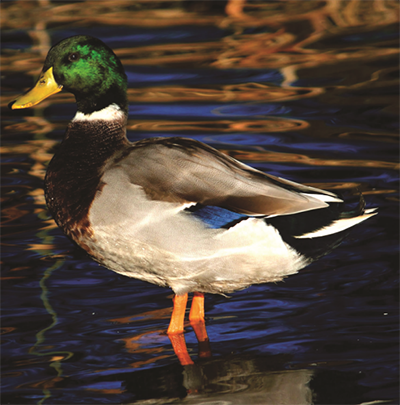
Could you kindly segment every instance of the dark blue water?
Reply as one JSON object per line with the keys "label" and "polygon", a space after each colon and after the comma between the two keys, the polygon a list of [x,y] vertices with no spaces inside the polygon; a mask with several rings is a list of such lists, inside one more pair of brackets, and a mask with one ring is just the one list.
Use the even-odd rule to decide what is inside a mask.
{"label": "dark blue water", "polygon": [[[398,2],[242,2],[189,2],[143,2],[105,1],[100,3],[70,2],[62,3],[2,2],[2,325],[2,404],[220,403],[225,404],[398,404],[398,390],[398,167]],[[209,144],[263,171],[299,182],[340,192],[353,204],[362,191],[368,207],[379,207],[379,214],[356,227],[336,251],[279,284],[253,286],[228,297],[208,295],[206,299],[206,322],[213,357],[199,359],[196,338],[189,324],[185,337],[194,365],[181,366],[165,333],[171,313],[171,291],[115,274],[93,262],[64,236],[46,212],[42,188],[45,168],[76,109],[72,96],[62,92],[30,110],[8,111],[6,104],[34,83],[50,45],[75,33],[97,36],[113,48],[120,57],[128,73],[130,106],[128,136],[133,141],[153,136],[188,136]]]}

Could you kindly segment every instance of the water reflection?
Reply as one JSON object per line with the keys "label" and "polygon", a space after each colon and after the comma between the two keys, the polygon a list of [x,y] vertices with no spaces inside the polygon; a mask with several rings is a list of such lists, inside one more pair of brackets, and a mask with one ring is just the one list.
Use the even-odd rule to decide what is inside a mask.
{"label": "water reflection", "polygon": [[[398,2],[394,1],[226,1],[173,1],[122,0],[60,3],[44,0],[2,2],[2,214],[3,366],[3,403],[150,403],[201,403],[215,401],[238,403],[301,403],[397,403],[398,259],[398,235],[393,223],[398,222]],[[361,190],[370,206],[380,206],[380,217],[351,235],[338,252],[286,282],[271,286],[259,286],[236,294],[230,299],[207,296],[208,329],[213,357],[201,357],[205,347],[198,348],[193,332],[185,335],[192,364],[181,367],[164,332],[171,312],[169,291],[114,275],[89,261],[59,231],[45,209],[42,186],[46,166],[75,111],[73,96],[60,92],[31,111],[9,113],[7,103],[36,80],[50,45],[65,37],[79,33],[97,36],[113,47],[128,71],[130,104],[129,136],[132,141],[151,136],[183,135],[202,140],[232,156],[278,176],[354,195]]]}
{"label": "water reflection", "polygon": [[[136,403],[145,403],[149,400],[153,403],[159,404],[184,399],[184,403],[191,404],[216,401],[223,401],[223,403],[276,405],[311,404],[313,394],[309,384],[314,372],[306,369],[280,371],[286,358],[282,356],[259,357],[243,356],[228,356],[222,358],[202,361],[197,364],[182,367],[175,364],[151,370],[132,371],[114,370],[105,370],[83,376],[79,384],[83,384],[84,391],[82,399],[91,395],[95,398],[111,398],[118,393],[125,397],[129,394],[133,395]],[[56,377],[49,380],[20,385],[18,389],[34,392],[43,389],[47,390],[54,389],[59,390],[68,385],[75,385],[74,377]]]}
{"label": "water reflection", "polygon": [[[33,395],[41,389],[61,391],[64,387],[82,385],[80,399],[91,398],[95,401],[109,401],[117,395],[125,399],[124,403],[149,404],[181,403],[190,404],[217,404],[297,405],[317,403],[353,403],[366,389],[359,384],[360,376],[355,373],[342,374],[327,369],[330,364],[324,364],[324,368],[318,371],[300,368],[284,369],[289,357],[282,355],[269,356],[229,355],[215,359],[203,360],[195,364],[182,367],[176,364],[172,364],[153,369],[133,370],[101,370],[76,377],[70,376],[58,377],[28,385],[24,384],[18,387],[22,390],[28,390]],[[341,363],[332,361],[330,366],[337,367]],[[376,403],[391,403],[384,401],[377,401]]]}
{"label": "water reflection", "polygon": [[314,372],[310,370],[297,370],[275,371],[274,367],[279,368],[282,358],[269,357],[253,358],[249,356],[230,356],[223,358],[203,361],[195,364],[182,367],[168,367],[164,369],[158,369],[156,373],[145,372],[137,374],[130,374],[122,385],[125,389],[135,393],[138,403],[144,403],[149,399],[158,399],[157,404],[175,397],[189,404],[210,403],[216,402],[226,404],[258,404],[273,405],[312,404],[312,393],[309,384]]}

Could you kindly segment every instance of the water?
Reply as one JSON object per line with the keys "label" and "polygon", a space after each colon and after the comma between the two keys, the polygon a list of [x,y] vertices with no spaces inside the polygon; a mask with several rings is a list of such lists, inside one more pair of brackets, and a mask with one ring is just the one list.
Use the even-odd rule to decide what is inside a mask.
{"label": "water", "polygon": [[[3,351],[2,404],[184,403],[191,404],[325,404],[398,403],[398,2],[384,1],[353,1],[312,2],[209,2],[107,1],[91,3],[73,2],[2,2],[2,242],[2,317]],[[343,193],[353,204],[361,190],[369,207],[379,207],[379,215],[356,227],[338,250],[277,285],[257,285],[227,297],[208,295],[206,299],[207,326],[213,357],[199,359],[196,339],[189,325],[185,337],[194,365],[181,367],[165,333],[171,312],[171,291],[120,276],[95,264],[63,235],[46,212],[42,187],[45,168],[76,109],[72,95],[60,92],[34,109],[10,112],[5,105],[33,83],[51,44],[74,34],[88,34],[99,37],[116,51],[125,66],[129,80],[129,138],[133,141],[153,136],[189,136],[209,144],[257,168],[282,177]]]}

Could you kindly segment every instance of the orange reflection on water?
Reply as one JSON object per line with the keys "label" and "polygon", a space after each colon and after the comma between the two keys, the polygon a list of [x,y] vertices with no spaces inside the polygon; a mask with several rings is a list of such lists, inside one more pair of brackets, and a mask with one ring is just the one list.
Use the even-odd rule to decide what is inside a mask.
{"label": "orange reflection on water", "polygon": [[301,154],[264,151],[254,151],[230,150],[221,151],[239,160],[243,160],[253,162],[261,161],[278,162],[286,162],[303,164],[311,166],[327,166],[350,167],[361,167],[382,168],[392,170],[400,170],[400,164],[396,162],[364,160],[360,159],[329,159],[315,158]]}
{"label": "orange reflection on water", "polygon": [[[156,26],[162,27],[175,25],[178,20],[181,25],[216,25],[240,27],[264,25],[266,23],[273,25],[296,21],[307,21],[314,26],[316,31],[319,26],[344,27],[371,24],[389,23],[396,20],[398,7],[398,2],[394,1],[370,0],[372,1],[346,0],[308,1],[258,2],[242,0],[229,0],[226,5],[225,10],[217,10],[211,1],[197,2],[178,0],[171,2],[152,0],[123,0],[85,1],[85,7],[80,3],[69,3],[65,4],[43,0],[36,2],[29,2],[20,0],[4,5],[1,22],[4,30],[15,28],[26,29],[36,25],[41,21],[45,24],[51,23],[60,25],[67,23],[77,26],[97,25],[132,25],[141,27]],[[327,23],[327,16],[331,18]]]}
{"label": "orange reflection on water", "polygon": [[184,101],[203,102],[207,101],[228,102],[279,102],[306,98],[318,96],[324,92],[322,88],[292,87],[283,88],[255,82],[247,82],[249,83],[234,84],[219,86],[214,86],[209,88],[201,87],[166,86],[160,87],[150,87],[138,89],[128,89],[128,97],[130,102],[179,102]]}
{"label": "orange reflection on water", "polygon": [[1,335],[13,332],[18,328],[15,327],[1,327],[0,329],[0,333]]}
{"label": "orange reflection on water", "polygon": [[[124,345],[128,353],[138,353],[153,354],[148,360],[131,363],[130,366],[134,368],[138,368],[145,364],[150,364],[164,358],[171,357],[173,354],[160,354],[165,352],[165,347],[164,345],[156,347],[148,347],[152,340],[156,342],[167,339],[165,333],[165,329],[154,330],[154,329],[137,334],[120,340],[124,342]],[[151,325],[156,320],[161,320],[170,319],[172,311],[171,307],[145,312],[133,316],[111,319],[108,321],[124,324],[139,322],[147,322]],[[157,357],[153,355],[158,354]]]}
{"label": "orange reflection on water", "polygon": [[[124,64],[148,65],[183,64],[221,68],[243,67],[256,68],[286,68],[293,80],[297,76],[296,69],[334,63],[349,58],[356,60],[363,58],[374,58],[399,52],[396,45],[362,50],[346,45],[351,52],[341,51],[332,47],[313,49],[316,43],[349,32],[348,30],[357,27],[358,32],[367,32],[384,25],[397,24],[399,20],[398,1],[327,0],[323,2],[315,1],[253,2],[242,0],[229,0],[224,11],[215,7],[212,2],[197,2],[173,1],[166,7],[165,2],[140,0],[134,1],[110,0],[100,2],[91,1],[66,4],[60,4],[43,1],[37,3],[17,1],[4,4],[1,17],[3,29],[36,29],[30,32],[34,45],[32,51],[25,52],[22,60],[20,51],[6,50],[2,63],[2,70],[24,71],[30,74],[38,74],[40,69],[39,56],[44,56],[50,44],[50,39],[46,31],[47,25],[55,28],[64,24],[90,27],[95,25],[150,27],[173,27],[177,25],[208,25],[232,30],[232,34],[211,41],[187,43],[168,43],[144,46],[138,42],[130,48],[117,49],[116,53],[122,58]],[[245,27],[266,27],[268,32],[242,33]]]}
{"label": "orange reflection on water", "polygon": [[10,277],[1,277],[0,280],[2,281],[11,280],[22,279],[26,277],[15,276],[12,276]]}
{"label": "orange reflection on water", "polygon": [[108,321],[124,324],[128,323],[145,321],[156,320],[169,319],[171,316],[172,312],[172,308],[164,308],[162,309],[154,310],[127,317],[111,319]]}
{"label": "orange reflection on water", "polygon": [[[166,86],[156,87],[132,88],[128,89],[128,98],[129,102],[142,103],[164,103],[189,101],[194,102],[279,102],[314,97],[322,94],[325,90],[322,88],[300,87],[287,87],[283,88],[255,82],[249,82],[240,84],[218,85],[203,87]],[[61,123],[52,123],[40,117],[33,117],[25,116],[26,121],[17,123],[5,123],[4,130],[12,132],[21,132],[46,133],[56,129],[60,129],[65,124]],[[50,105],[65,104],[71,104],[75,102],[74,95],[65,92],[53,96],[49,99],[44,100],[37,108],[44,109]],[[10,101],[13,101],[17,95],[10,96],[1,96],[1,106],[6,107]]]}
{"label": "orange reflection on water", "polygon": [[[20,144],[14,144],[0,147],[0,151],[3,156],[8,154],[13,155],[21,154],[19,155],[28,155],[35,163],[30,168],[28,172],[29,174],[44,180],[46,165],[54,154],[51,152],[52,148],[59,142],[52,140],[42,139],[40,140],[30,140]],[[49,129],[54,129],[54,125],[50,124],[38,127],[35,126],[30,128],[30,131],[39,135],[46,133]],[[34,191],[32,196],[37,196]],[[47,120],[40,120],[47,123]],[[16,126],[21,125],[18,122]],[[44,194],[42,190],[40,194]]]}
{"label": "orange reflection on water", "polygon": [[14,221],[28,214],[29,212],[28,210],[19,208],[20,206],[24,206],[26,204],[21,204],[6,208],[2,208],[2,215],[3,217],[1,222],[2,226],[6,224]]}
{"label": "orange reflection on water", "polygon": [[[164,344],[153,347],[149,346],[152,342],[157,344],[161,341],[165,341],[167,338],[165,329],[154,329],[153,329],[128,337],[120,339],[124,342],[125,349],[126,349],[128,353],[143,353],[147,355],[153,355],[146,360],[142,360],[131,363],[130,366],[134,368],[139,368],[147,364],[152,364],[162,359],[174,356],[172,353],[165,354],[166,348]],[[166,308],[145,312],[132,316],[120,318],[110,319],[111,322],[116,322],[124,324],[138,322],[146,322],[153,325],[155,320],[169,320],[172,313],[172,307]],[[186,322],[185,326],[189,326],[189,322]]]}
{"label": "orange reflection on water", "polygon": [[302,120],[268,117],[268,119],[262,120],[223,120],[201,121],[187,121],[147,120],[129,120],[127,130],[146,131],[187,131],[210,132],[218,132],[222,133],[241,132],[245,131],[249,133],[272,132],[280,132],[292,130],[297,130],[306,128],[309,124]]}
{"label": "orange reflection on water", "polygon": [[38,388],[42,389],[47,390],[54,387],[56,383],[61,382],[64,378],[62,377],[55,377],[48,379],[39,381],[34,383],[26,384],[22,384],[22,385],[15,387],[20,389],[29,388]]}

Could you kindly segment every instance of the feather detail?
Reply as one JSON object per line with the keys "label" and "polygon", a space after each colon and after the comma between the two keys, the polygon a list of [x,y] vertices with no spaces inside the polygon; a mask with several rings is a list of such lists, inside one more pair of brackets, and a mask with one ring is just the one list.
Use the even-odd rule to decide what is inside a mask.
{"label": "feather detail", "polygon": [[296,239],[314,238],[322,237],[335,234],[347,230],[347,229],[356,225],[377,214],[376,212],[372,212],[360,216],[349,218],[341,218],[332,222],[329,226],[324,227],[315,231],[307,233],[302,235],[294,236]]}

